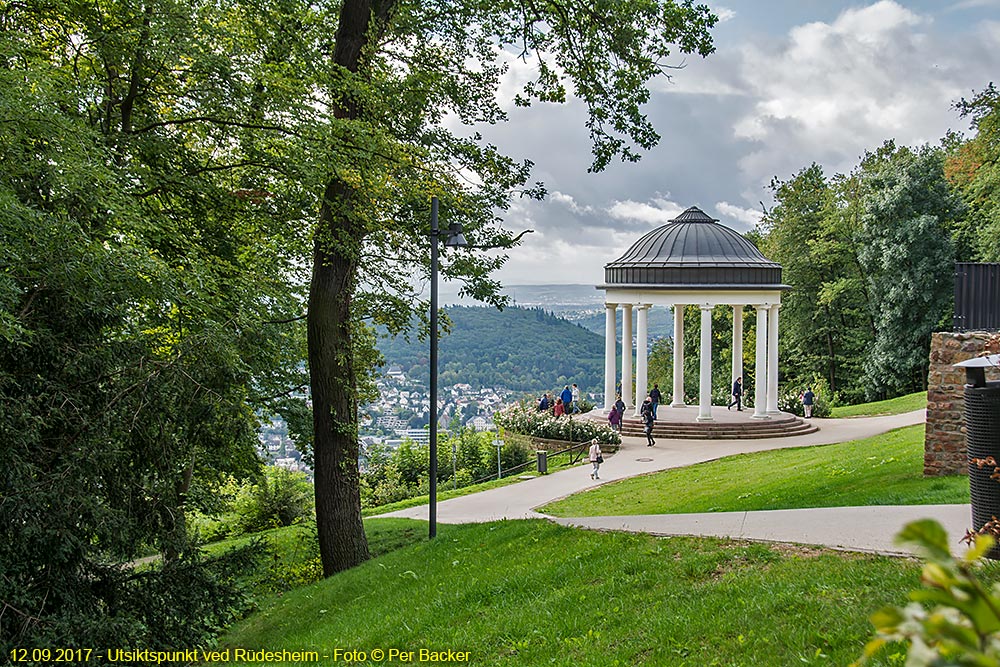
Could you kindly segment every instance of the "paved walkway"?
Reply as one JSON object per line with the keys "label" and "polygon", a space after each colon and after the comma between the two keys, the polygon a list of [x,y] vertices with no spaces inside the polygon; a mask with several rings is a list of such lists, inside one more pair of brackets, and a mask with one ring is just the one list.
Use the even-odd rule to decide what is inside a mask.
{"label": "paved walkway", "polygon": [[[843,419],[816,419],[820,431],[802,436],[753,440],[659,440],[655,447],[646,447],[644,438],[625,437],[620,451],[606,458],[599,481],[589,479],[589,464],[488,491],[443,501],[438,504],[438,521],[442,523],[476,523],[503,519],[552,518],[536,512],[536,508],[558,499],[598,485],[634,476],[693,464],[741,453],[836,443],[873,436],[899,427],[923,423],[926,411],[920,410],[900,415]],[[893,537],[904,524],[916,518],[933,517],[942,522],[960,552],[957,541],[971,524],[969,505],[939,506],[833,508],[677,515],[659,515],[552,519],[563,524],[597,529],[622,530],[668,535],[704,535],[812,544],[852,550],[897,554],[904,552],[892,542]],[[427,519],[428,507],[422,506],[391,513],[385,516]]]}

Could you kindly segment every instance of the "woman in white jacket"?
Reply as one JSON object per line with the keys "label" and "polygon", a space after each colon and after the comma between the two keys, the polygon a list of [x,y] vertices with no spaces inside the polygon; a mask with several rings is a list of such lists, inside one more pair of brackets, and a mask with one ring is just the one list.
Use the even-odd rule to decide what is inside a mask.
{"label": "woman in white jacket", "polygon": [[603,461],[603,457],[600,445],[594,440],[589,450],[589,460],[593,465],[593,471],[590,475],[592,479],[599,479],[599,468]]}

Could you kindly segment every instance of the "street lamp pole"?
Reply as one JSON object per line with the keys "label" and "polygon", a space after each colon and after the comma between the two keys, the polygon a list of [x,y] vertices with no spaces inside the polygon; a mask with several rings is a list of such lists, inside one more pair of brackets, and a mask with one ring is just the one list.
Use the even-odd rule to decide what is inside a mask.
{"label": "street lamp pole", "polygon": [[435,538],[437,530],[437,445],[438,413],[437,400],[438,386],[438,244],[441,237],[445,238],[445,245],[449,247],[464,247],[468,245],[460,223],[452,223],[443,234],[438,228],[438,199],[435,195],[431,200],[431,284],[430,307],[430,406],[431,421],[429,432],[430,461],[429,466],[429,538]]}
{"label": "street lamp pole", "polygon": [[438,391],[438,243],[439,236],[438,221],[438,200],[436,196],[431,199],[431,283],[430,306],[430,404],[431,422],[429,436],[430,457],[429,502],[429,539],[436,538],[437,490],[437,467]]}

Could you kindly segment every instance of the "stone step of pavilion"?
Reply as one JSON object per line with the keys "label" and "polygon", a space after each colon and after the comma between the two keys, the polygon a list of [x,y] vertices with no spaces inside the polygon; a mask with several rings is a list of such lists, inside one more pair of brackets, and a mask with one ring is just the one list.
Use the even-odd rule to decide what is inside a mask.
{"label": "stone step of pavilion", "polygon": [[[796,436],[812,433],[819,430],[815,424],[794,416],[741,423],[725,423],[707,422],[683,423],[659,421],[654,424],[653,437],[669,439],[757,439]],[[636,437],[646,437],[641,420],[626,417],[622,429],[622,435]]]}

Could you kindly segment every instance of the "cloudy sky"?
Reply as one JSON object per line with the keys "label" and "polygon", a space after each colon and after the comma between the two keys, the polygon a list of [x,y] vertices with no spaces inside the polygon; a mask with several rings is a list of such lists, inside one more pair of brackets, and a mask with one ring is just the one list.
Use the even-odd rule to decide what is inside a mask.
{"label": "cloudy sky", "polygon": [[[598,174],[587,174],[591,159],[583,106],[576,103],[510,110],[510,123],[490,129],[487,136],[510,155],[535,161],[535,180],[545,181],[550,195],[544,202],[517,202],[505,219],[509,229],[534,229],[497,277],[505,284],[603,283],[603,265],[621,255],[635,240],[694,204],[740,233],[751,229],[759,218],[762,201],[770,206],[768,184],[775,175],[783,180],[816,161],[830,174],[851,171],[862,154],[892,137],[900,144],[936,143],[950,129],[968,133],[968,121],[959,117],[952,104],[1000,78],[1000,0],[721,0],[709,3],[721,20],[713,32],[717,51],[707,58],[688,57],[670,81],[658,80],[646,111],[662,136],[661,144],[636,164],[617,164]],[[512,86],[520,73],[510,72]]]}

